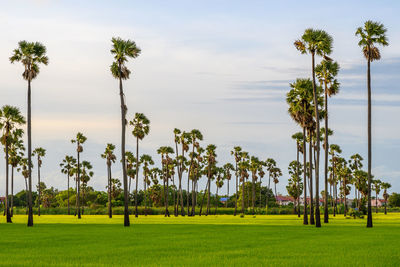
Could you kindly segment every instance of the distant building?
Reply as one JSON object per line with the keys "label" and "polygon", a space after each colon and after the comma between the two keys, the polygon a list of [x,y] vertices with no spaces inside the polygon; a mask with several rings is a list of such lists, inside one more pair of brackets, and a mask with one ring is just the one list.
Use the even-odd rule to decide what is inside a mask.
{"label": "distant building", "polygon": [[279,205],[283,206],[287,206],[287,205],[295,203],[294,202],[294,198],[290,196],[282,196],[278,195],[277,197],[276,195],[276,201]]}
{"label": "distant building", "polygon": [[374,208],[376,206],[381,207],[385,205],[386,201],[383,199],[371,199],[371,204]]}

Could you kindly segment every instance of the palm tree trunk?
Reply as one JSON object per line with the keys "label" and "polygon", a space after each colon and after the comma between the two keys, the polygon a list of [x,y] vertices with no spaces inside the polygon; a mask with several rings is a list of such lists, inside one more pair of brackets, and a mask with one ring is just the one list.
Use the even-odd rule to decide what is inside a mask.
{"label": "palm tree trunk", "polygon": [[168,179],[169,174],[168,167],[168,163],[166,169],[167,169],[166,184],[166,190],[165,203],[166,211],[165,211],[167,216],[170,217],[170,214],[168,209],[169,201],[168,199],[169,195],[169,177]]}
{"label": "palm tree trunk", "polygon": [[25,189],[26,193],[25,191],[26,199],[26,214],[28,214],[28,187],[27,178],[24,177],[25,183],[25,187],[26,191]]}
{"label": "palm tree trunk", "polygon": [[237,166],[237,162],[235,159],[235,175],[236,181],[235,188],[236,192],[235,199],[235,206],[234,215],[235,217],[237,213],[237,209],[238,193],[238,175],[237,171],[238,173]]}
{"label": "palm tree trunk", "polygon": [[207,217],[210,211],[210,189],[211,181],[209,176],[208,180],[208,184],[207,197],[207,204],[206,215]]}
{"label": "palm tree trunk", "polygon": [[315,113],[316,129],[316,138],[317,143],[316,150],[317,154],[316,156],[315,177],[315,188],[316,186],[315,198],[316,202],[315,207],[315,215],[316,227],[321,227],[320,217],[319,202],[319,168],[320,146],[320,134],[319,113],[316,88],[315,75],[315,56],[313,51],[312,56],[312,66],[313,84],[314,106]]}
{"label": "palm tree trunk", "polygon": [[262,207],[262,180],[260,175],[260,185],[259,200],[259,206],[261,210]]}
{"label": "palm tree trunk", "polygon": [[11,217],[13,217],[13,200],[14,196],[13,196],[14,180],[14,168],[12,165],[11,174],[11,200],[10,202],[11,206],[10,204],[11,208]]}
{"label": "palm tree trunk", "polygon": [[309,137],[309,178],[310,185],[309,183],[310,195],[310,223],[311,225],[315,224],[314,217],[314,212],[313,193],[313,183],[312,179],[313,175],[312,174],[313,164],[313,160],[312,153],[313,155],[312,144],[312,134],[310,130]]}
{"label": "palm tree trunk", "polygon": [[244,216],[245,202],[245,178],[246,177],[242,176],[242,213]]}
{"label": "palm tree trunk", "polygon": [[111,180],[112,178],[111,166],[108,164],[107,163],[108,175],[108,214],[109,218],[112,218],[112,186]]}
{"label": "palm tree trunk", "polygon": [[[385,196],[385,209],[384,209],[385,215],[387,215],[387,197]],[[385,194],[386,195],[386,194]]]}
{"label": "palm tree trunk", "polygon": [[255,180],[253,176],[252,179],[252,213],[254,216],[255,212],[255,196],[256,198],[255,193]]}
{"label": "palm tree trunk", "polygon": [[206,191],[208,191],[208,188],[209,184],[207,180],[206,188],[204,192],[200,208],[199,215],[200,217],[202,214],[202,210],[204,202],[206,195]]}
{"label": "palm tree trunk", "polygon": [[372,217],[371,200],[371,174],[372,162],[371,137],[371,85],[370,64],[370,60],[368,57],[367,75],[368,97],[368,209],[367,222],[367,226],[368,228],[373,227]]}
{"label": "palm tree trunk", "polygon": [[226,209],[228,205],[229,195],[229,178],[227,181],[227,196],[225,206]]}
{"label": "palm tree trunk", "polygon": [[124,96],[122,83],[121,72],[121,64],[119,61],[119,89],[120,93],[121,111],[121,129],[122,127],[121,136],[121,160],[123,172],[123,176],[124,198],[124,226],[128,227],[129,226],[130,226],[129,216],[128,203],[128,185],[126,168],[125,159],[125,143],[126,121],[126,108],[127,110],[124,100]]}
{"label": "palm tree trunk", "polygon": [[217,208],[219,203],[218,196],[218,186],[217,184],[216,194],[215,209],[215,215],[217,215]]}
{"label": "palm tree trunk", "polygon": [[[77,190],[77,207],[78,219],[81,219],[80,202],[80,154],[78,150],[77,157]],[[79,141],[78,143],[77,142],[79,148]]]}
{"label": "palm tree trunk", "polygon": [[[375,204],[376,209],[376,213],[378,213],[378,208],[377,203],[378,199],[377,196],[377,191],[374,192],[376,192],[376,196],[375,200],[377,200],[375,202],[376,206]],[[12,206],[11,205],[11,207],[12,207]]]}
{"label": "palm tree trunk", "polygon": [[28,174],[29,172],[28,181],[28,221],[27,226],[29,227],[33,226],[33,219],[32,198],[32,181],[31,168],[32,162],[31,158],[32,148],[32,143],[31,122],[31,81],[32,80],[28,79],[28,83],[27,104],[27,121],[28,149],[27,154],[28,152]]}
{"label": "palm tree trunk", "polygon": [[266,208],[268,212],[269,197],[270,185],[271,176],[269,171],[268,187],[266,195]]}
{"label": "palm tree trunk", "polygon": [[174,176],[172,176],[173,190],[173,200],[174,212],[174,216],[177,217],[178,215],[178,210],[176,200],[176,193],[174,180]]}
{"label": "palm tree trunk", "polygon": [[144,198],[145,196],[144,202],[145,206],[144,213],[146,217],[147,215],[147,176],[146,174],[144,181]]}
{"label": "palm tree trunk", "polygon": [[247,186],[247,208],[251,207],[250,206],[250,186]]}
{"label": "palm tree trunk", "polygon": [[41,200],[40,202],[41,198],[41,193],[40,178],[40,172],[39,157],[38,158],[38,216],[40,216],[40,208]]}
{"label": "palm tree trunk", "polygon": [[299,144],[297,141],[296,144],[297,150],[296,148],[297,154],[297,164],[296,168],[297,182],[297,190],[298,188],[297,197],[298,195],[297,202],[298,216],[300,219],[300,185],[299,168]]}
{"label": "palm tree trunk", "polygon": [[325,187],[325,192],[324,211],[324,223],[329,223],[328,204],[328,153],[329,148],[328,137],[328,107],[327,88],[327,84],[325,83],[325,133],[324,137],[325,149],[324,148],[325,156],[324,169]]}
{"label": "palm tree trunk", "polygon": [[[189,199],[188,195],[189,189],[189,183],[190,179],[189,179],[193,163],[193,159],[195,144],[194,146],[195,142],[195,138],[193,141],[192,150],[192,154],[189,167],[188,171],[187,180],[187,190],[186,194],[187,198],[187,211],[188,217],[190,213],[189,212]],[[182,154],[183,156],[183,151]]]}
{"label": "palm tree trunk", "polygon": [[135,195],[135,216],[137,219],[138,215],[138,183],[139,165],[139,138],[136,138],[136,178]]}
{"label": "palm tree trunk", "polygon": [[6,213],[7,223],[12,223],[10,211],[9,202],[8,190],[9,186],[9,164],[8,145],[8,138],[9,130],[8,126],[6,126],[7,128],[5,144],[6,160],[6,190],[5,207]]}
{"label": "palm tree trunk", "polygon": [[[191,216],[195,216],[195,208],[196,204],[195,199],[195,181],[196,177],[194,177],[194,179],[192,181],[192,207]],[[181,210],[182,212],[182,209]]]}
{"label": "palm tree trunk", "polygon": [[303,164],[304,168],[303,175],[303,183],[304,199],[303,203],[304,207],[303,216],[303,225],[308,225],[307,205],[307,186],[306,167],[306,130],[304,126],[303,128]]}
{"label": "palm tree trunk", "polygon": [[67,191],[68,189],[67,194],[68,210],[68,215],[70,215],[70,197],[69,182],[69,176],[70,178],[69,174],[69,170],[68,169],[67,180]]}

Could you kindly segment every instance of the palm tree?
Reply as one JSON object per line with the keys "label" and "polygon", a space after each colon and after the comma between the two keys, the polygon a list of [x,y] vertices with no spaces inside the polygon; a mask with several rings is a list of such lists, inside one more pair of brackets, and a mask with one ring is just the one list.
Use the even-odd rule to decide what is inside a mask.
{"label": "palm tree", "polygon": [[[143,140],[144,137],[149,134],[150,126],[149,127],[150,122],[146,116],[142,113],[135,113],[134,119],[128,123],[134,127],[134,128],[132,132],[133,136],[136,137],[136,166],[138,167],[139,165],[139,140]],[[139,167],[138,169],[137,167],[136,176],[136,180],[135,201],[135,217],[138,217],[138,209],[137,205],[138,191],[138,179]]]}
{"label": "palm tree", "polygon": [[218,193],[219,189],[222,188],[222,187],[224,183],[224,177],[225,179],[224,172],[224,168],[217,168],[216,188],[216,196],[215,215],[217,215],[217,210],[220,200],[219,202]]}
{"label": "palm tree", "polygon": [[313,119],[312,110],[313,108],[311,104],[313,98],[312,83],[309,79],[297,79],[296,82],[290,84],[291,90],[288,92],[286,100],[289,106],[288,112],[292,119],[302,127],[303,131],[303,135],[302,144],[304,175],[303,180],[304,201],[303,224],[306,225],[308,224],[307,208],[307,182],[306,145],[307,140],[306,129],[310,128],[314,124]]}
{"label": "palm tree", "polygon": [[82,173],[81,177],[82,187],[82,214],[84,213],[85,199],[85,193],[87,189],[87,184],[90,180],[93,177],[94,173],[93,171],[89,171],[93,168],[90,162],[86,161],[83,161],[82,164]]}
{"label": "palm tree", "polygon": [[144,189],[145,198],[144,202],[145,204],[145,208],[144,212],[146,217],[147,215],[147,190],[146,186],[149,185],[150,185],[150,181],[149,176],[151,176],[151,171],[149,167],[152,165],[154,165],[154,162],[151,156],[146,154],[143,154],[140,159],[140,161],[143,165]]}
{"label": "palm tree", "polygon": [[267,160],[265,162],[266,168],[268,172],[268,186],[266,198],[266,207],[268,211],[269,197],[269,192],[271,188],[270,187],[271,178],[273,170],[276,166],[276,162],[275,160],[271,158],[267,158]]}
{"label": "palm tree", "polygon": [[384,182],[381,184],[383,191],[384,189],[383,196],[385,200],[385,216],[387,213],[387,200],[389,196],[387,192],[387,188],[388,190],[391,186],[392,185],[386,182]]}
{"label": "palm tree", "polygon": [[379,180],[379,179],[375,179],[372,181],[373,185],[373,190],[374,190],[376,194],[375,199],[375,205],[376,213],[378,213],[378,196],[382,188],[382,181]]}
{"label": "palm tree", "polygon": [[108,143],[103,154],[101,154],[102,159],[106,159],[107,170],[108,180],[107,178],[108,186],[108,214],[109,218],[112,218],[112,211],[111,192],[111,182],[112,176],[111,167],[112,163],[115,163],[116,159],[116,157],[114,153],[115,147],[115,145]]}
{"label": "palm tree", "polygon": [[157,151],[157,153],[161,155],[162,170],[161,175],[161,176],[163,180],[164,194],[165,214],[166,218],[168,216],[169,218],[170,214],[168,208],[168,204],[169,186],[168,182],[170,173],[169,172],[169,165],[172,164],[172,160],[169,156],[169,154],[175,153],[172,147],[166,146],[161,146]]}
{"label": "palm tree", "polygon": [[342,152],[342,151],[339,145],[333,144],[331,144],[330,147],[330,151],[332,166],[332,179],[334,182],[334,192],[335,196],[334,205],[334,214],[333,214],[335,217],[337,210],[337,179],[336,174],[338,166],[338,159],[340,158],[338,154],[341,154]]}
{"label": "palm tree", "polygon": [[[189,167],[188,172],[187,192],[189,192],[190,174],[192,170],[192,167],[194,159],[194,150],[199,147],[199,142],[197,141],[201,141],[203,140],[203,136],[201,132],[197,129],[192,129],[190,133],[190,137],[186,137],[186,141],[189,145],[190,142],[192,145],[192,151],[190,159]],[[189,215],[189,198],[187,198],[187,211]]]}
{"label": "palm tree", "polygon": [[[299,155],[301,151],[302,153],[302,144],[301,146],[304,137],[302,132],[298,132],[294,134],[293,133],[292,137],[296,142],[296,152],[297,158],[296,156],[297,162],[296,175],[298,184],[296,185],[297,190],[300,190],[300,178],[299,169],[301,164],[299,161]],[[299,197],[297,199],[297,205],[298,211],[297,209],[298,217],[300,217],[300,195],[298,192]]]}
{"label": "palm tree", "polygon": [[[23,175],[25,183],[25,187],[26,203],[26,214],[28,214],[28,183],[27,181],[29,177],[28,168],[28,159],[23,156],[25,155],[22,155],[22,158],[19,164],[19,169],[18,167],[17,171],[21,171],[22,176]],[[31,166],[32,168],[34,167],[32,166]]]}
{"label": "palm tree", "polygon": [[[312,58],[312,77],[313,93],[314,111],[314,115],[316,123],[316,136],[320,136],[319,116],[318,99],[316,84],[315,79],[315,55],[324,56],[326,60],[330,58],[326,57],[331,53],[332,49],[332,43],[333,39],[329,34],[322,30],[317,30],[310,28],[306,29],[300,40],[296,40],[294,43],[295,47],[303,54],[310,53]],[[316,210],[315,214],[316,220],[316,227],[321,227],[320,219],[319,200],[319,168],[320,146],[320,141],[317,137],[317,141],[316,150],[317,150],[315,171],[316,199]]]}
{"label": "palm tree", "polygon": [[359,178],[361,177],[356,175],[355,175],[363,166],[362,162],[363,158],[358,154],[355,154],[351,156],[349,161],[350,165],[350,167],[353,173],[353,177],[355,178],[355,189],[356,191],[355,196],[357,203],[357,207],[360,208],[360,199],[358,195],[359,195],[359,189],[361,182]]}
{"label": "palm tree", "polygon": [[77,145],[77,163],[76,174],[77,190],[77,194],[76,198],[78,214],[78,219],[81,219],[80,200],[80,170],[81,166],[80,161],[80,153],[84,152],[83,151],[83,147],[82,145],[87,139],[82,133],[78,132],[76,136],[76,138],[71,140],[71,143],[76,143]]}
{"label": "palm tree", "polygon": [[275,198],[277,198],[277,194],[276,187],[277,183],[279,183],[279,177],[282,176],[282,173],[280,169],[281,168],[275,167],[272,169],[272,173],[271,175],[273,179],[275,192]]}
{"label": "palm tree", "polygon": [[231,155],[233,155],[235,159],[235,174],[236,180],[235,187],[236,191],[235,196],[235,207],[234,216],[236,216],[237,210],[238,192],[238,164],[241,160],[240,154],[241,155],[242,148],[238,146],[235,146],[233,150],[231,151]]}
{"label": "palm tree", "polygon": [[255,192],[255,183],[257,180],[258,179],[257,174],[260,167],[260,160],[256,157],[252,156],[250,160],[250,167],[249,169],[252,175],[252,215],[256,214],[254,209],[255,207],[255,197],[256,199]]}
{"label": "palm tree", "polygon": [[[325,189],[325,201],[328,197],[328,154],[329,150],[328,135],[329,137],[328,130],[328,96],[330,97],[337,94],[339,91],[339,84],[336,78],[339,70],[339,64],[330,60],[324,59],[315,68],[315,72],[318,79],[321,85],[324,89],[324,93],[325,97],[324,101],[325,107],[324,106],[325,114],[325,119],[324,117],[325,125],[324,129],[325,131],[324,140],[325,162],[324,167]],[[326,200],[324,203],[324,224],[329,222],[328,208],[328,204]]]}
{"label": "palm tree", "polygon": [[21,62],[24,67],[24,71],[22,75],[24,79],[28,81],[27,104],[27,124],[28,146],[28,169],[29,175],[28,182],[29,186],[28,199],[28,226],[33,226],[32,194],[32,183],[31,172],[32,161],[31,159],[32,147],[31,120],[31,81],[37,77],[40,71],[39,64],[47,65],[49,61],[46,55],[46,47],[42,44],[38,42],[34,42],[20,41],[18,44],[18,48],[13,50],[13,54],[10,58],[11,63],[17,62]]}
{"label": "palm tree", "polygon": [[210,209],[210,193],[211,181],[216,173],[217,173],[216,162],[217,164],[216,157],[216,146],[212,144],[211,144],[207,146],[206,151],[207,174],[207,204],[206,217],[209,213]]}
{"label": "palm tree", "polygon": [[37,148],[33,150],[32,156],[36,156],[37,157],[38,173],[38,216],[40,216],[40,207],[41,203],[40,202],[41,198],[40,175],[40,169],[42,165],[42,159],[45,155],[46,154],[46,150],[40,147]]}
{"label": "palm tree", "polygon": [[22,129],[15,129],[10,135],[9,156],[9,164],[11,167],[11,198],[10,202],[11,210],[11,217],[13,217],[13,212],[14,186],[14,169],[18,167],[19,166],[24,155],[23,151],[25,150],[23,143],[22,137],[24,132]]}
{"label": "palm tree", "polygon": [[10,209],[9,198],[8,194],[9,182],[9,148],[12,141],[12,132],[16,127],[25,124],[25,119],[21,114],[18,108],[8,105],[4,105],[0,110],[0,127],[3,131],[3,134],[1,138],[1,141],[5,148],[6,160],[6,191],[5,204],[5,208],[7,219],[7,223],[12,223]]}
{"label": "palm tree", "polygon": [[123,40],[119,38],[112,38],[112,46],[111,53],[114,57],[115,60],[110,67],[111,72],[114,77],[119,80],[119,90],[121,106],[121,129],[122,127],[121,136],[121,158],[123,174],[124,200],[124,226],[130,226],[128,204],[128,189],[127,174],[125,160],[125,142],[126,120],[127,107],[126,107],[124,94],[123,89],[122,80],[130,79],[129,78],[131,71],[125,65],[129,58],[134,58],[138,57],[141,51],[140,48],[137,47],[135,42],[130,40]]}
{"label": "palm tree", "polygon": [[301,163],[300,163],[296,160],[297,161],[292,161],[289,165],[288,170],[290,177],[288,182],[288,186],[286,186],[287,192],[288,190],[289,195],[293,197],[296,202],[297,199],[297,210],[295,204],[294,208],[295,212],[298,212],[298,215],[300,218],[299,200],[302,192],[303,186],[301,182],[301,178],[300,177],[303,171],[303,167]]}
{"label": "palm tree", "polygon": [[68,215],[70,215],[70,192],[69,179],[73,174],[73,168],[76,163],[76,159],[71,156],[66,155],[65,157],[60,165],[62,173],[67,175],[67,187],[68,193],[67,191],[68,197]]}
{"label": "palm tree", "polygon": [[[135,156],[134,156],[132,152],[128,151],[126,151],[125,154],[125,159],[127,171],[127,176],[129,177],[129,181],[128,192],[131,192],[131,180],[136,178],[136,169],[138,169],[138,167],[136,165],[137,161]],[[140,166],[140,161],[139,164]]]}
{"label": "palm tree", "polygon": [[227,206],[229,198],[229,181],[231,180],[232,174],[231,176],[231,171],[235,170],[234,166],[230,163],[226,163],[223,167],[224,172],[223,173],[224,175],[224,179],[227,180],[227,199],[225,204],[227,209]]}
{"label": "palm tree", "polygon": [[239,162],[238,167],[240,175],[240,179],[242,186],[242,196],[241,194],[242,200],[242,204],[241,202],[242,208],[241,212],[244,216],[245,208],[245,183],[246,177],[247,179],[249,175],[248,172],[250,166],[248,152],[241,151],[240,154],[241,161]]}
{"label": "palm tree", "polygon": [[367,227],[372,227],[373,225],[372,221],[371,198],[371,185],[372,181],[371,174],[372,163],[371,161],[372,157],[371,144],[371,80],[370,65],[372,61],[380,60],[381,57],[379,49],[375,46],[377,45],[388,46],[388,41],[386,35],[387,29],[381,23],[368,20],[364,23],[364,27],[359,27],[355,34],[360,37],[358,44],[362,49],[364,56],[367,60],[367,81],[368,103],[368,206]]}

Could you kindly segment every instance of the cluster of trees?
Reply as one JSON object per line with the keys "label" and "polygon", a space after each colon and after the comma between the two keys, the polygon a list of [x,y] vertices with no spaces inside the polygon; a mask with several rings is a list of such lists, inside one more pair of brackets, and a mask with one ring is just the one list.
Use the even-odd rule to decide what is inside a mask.
{"label": "cluster of trees", "polygon": [[[325,152],[324,177],[325,186],[324,199],[328,200],[328,186],[337,194],[337,183],[340,182],[340,192],[345,199],[350,190],[349,185],[354,180],[355,187],[367,200],[368,210],[367,227],[372,227],[371,193],[373,184],[379,184],[373,181],[371,171],[371,84],[370,62],[380,60],[380,53],[377,45],[387,46],[386,29],[382,23],[367,21],[364,26],[357,29],[355,34],[360,38],[358,43],[367,61],[368,120],[368,169],[366,173],[361,170],[361,157],[357,154],[352,157],[350,162],[340,157],[340,147],[336,145],[329,145],[328,138],[333,132],[328,127],[328,98],[338,93],[340,84],[336,78],[339,70],[339,64],[330,57],[332,50],[333,39],[326,31],[308,28],[300,38],[294,42],[294,46],[302,54],[311,54],[311,78],[299,78],[294,82],[290,84],[291,89],[287,94],[286,100],[289,107],[288,111],[293,120],[302,128],[302,132],[292,135],[296,142],[297,152],[297,160],[288,167],[292,176],[288,191],[298,199],[302,188],[304,195],[304,224],[308,224],[307,209],[307,182],[300,184],[300,173],[302,172],[304,182],[308,179],[310,199],[310,223],[321,227],[319,202],[320,156],[320,143],[323,142],[323,148]],[[324,222],[328,224],[328,201],[324,201]],[[299,153],[303,153],[303,162],[302,167],[299,161]],[[329,153],[332,157],[330,169],[328,169]],[[319,64],[315,63],[317,55],[322,58]],[[315,208],[313,198],[313,188],[315,188]],[[324,119],[325,127],[321,128],[320,123]],[[307,162],[306,147],[308,142],[308,157]],[[313,181],[313,171],[315,175],[315,185]],[[385,183],[386,187],[391,186]],[[328,178],[330,172],[330,180]]]}
{"label": "cluster of trees", "polygon": [[[122,193],[124,209],[124,226],[130,226],[128,205],[133,197],[135,208],[135,215],[138,216],[139,195],[139,172],[143,177],[144,207],[163,199],[165,207],[165,215],[170,217],[170,187],[175,216],[182,215],[194,216],[196,207],[200,207],[200,215],[206,200],[206,215],[210,213],[211,199],[211,182],[216,184],[217,209],[219,191],[226,181],[229,196],[229,184],[233,173],[235,177],[235,216],[239,206],[243,214],[245,207],[250,207],[253,215],[257,206],[268,207],[272,181],[276,187],[282,173],[273,159],[261,160],[236,146],[231,152],[235,164],[218,165],[215,145],[200,146],[203,137],[200,131],[196,129],[186,132],[174,128],[174,147],[162,146],[157,151],[161,159],[161,168],[153,167],[154,161],[150,155],[139,155],[139,144],[150,131],[150,121],[143,113],[135,113],[133,120],[129,121],[136,144],[136,153],[125,150],[126,131],[128,120],[123,85],[123,80],[129,79],[131,72],[126,65],[129,58],[133,59],[139,56],[142,50],[132,41],[113,37],[111,53],[114,57],[114,61],[110,67],[110,72],[119,82],[119,93],[121,105],[121,153],[120,160],[123,172],[122,184],[112,176],[112,165],[118,160],[114,153],[115,145],[109,143],[101,157],[105,159],[108,171],[107,196],[108,213],[111,218],[113,201]],[[377,45],[387,45],[386,30],[382,24],[368,21],[356,33],[368,64],[368,172],[362,171],[361,157],[357,154],[348,161],[340,157],[340,148],[336,145],[329,145],[327,137],[333,133],[328,127],[328,97],[338,94],[339,84],[336,78],[340,66],[329,57],[332,51],[332,37],[323,30],[307,29],[299,40],[295,41],[294,46],[303,54],[310,54],[312,61],[312,79],[302,78],[290,84],[291,89],[287,96],[290,117],[302,127],[302,132],[294,134],[297,150],[297,159],[289,165],[290,178],[288,187],[288,192],[297,199],[298,213],[300,208],[300,194],[304,193],[304,224],[308,224],[307,209],[307,183],[302,183],[300,178],[303,173],[303,181],[307,181],[310,195],[310,222],[320,228],[319,190],[320,144],[322,140],[325,153],[325,183],[324,198],[328,200],[328,186],[337,199],[337,186],[339,182],[339,194],[345,198],[349,190],[349,184],[353,183],[356,189],[362,196],[368,200],[368,227],[372,227],[371,206],[371,184],[378,191],[391,186],[372,179],[371,170],[371,90],[370,63],[381,58]],[[27,152],[25,157],[22,139],[23,131],[20,127],[26,122],[17,107],[4,106],[1,111],[2,142],[6,153],[6,193],[5,208],[7,216],[7,222],[11,222],[13,201],[13,177],[15,167],[26,179],[26,198],[28,214],[28,227],[33,225],[32,167],[33,168],[32,156],[37,158],[38,182],[37,202],[40,215],[40,204],[48,205],[52,196],[58,195],[55,189],[46,189],[40,180],[40,168],[46,152],[43,148],[37,148],[32,153],[31,114],[31,82],[39,75],[39,64],[47,65],[49,60],[46,54],[46,47],[40,43],[21,41],[10,58],[11,63],[21,62],[24,68],[23,77],[28,83],[27,116]],[[70,193],[75,196],[75,212],[80,219],[83,212],[83,207],[92,190],[87,185],[93,175],[91,163],[80,158],[86,138],[81,132],[71,142],[76,145],[76,158],[70,155],[66,156],[60,165],[62,173],[67,175],[68,188],[67,193],[68,213],[70,213]],[[268,174],[268,184],[264,202],[261,185],[266,170]],[[206,178],[206,185],[203,196],[199,198],[199,181],[202,177]],[[324,203],[324,222],[328,223],[328,201]],[[9,196],[9,167],[11,167],[11,200]],[[75,190],[70,190],[70,180],[73,176],[75,183]],[[316,56],[321,56],[323,61],[315,65]],[[186,184],[186,193],[192,196],[184,198],[183,189]],[[132,179],[136,185],[130,197]],[[320,128],[320,120],[325,120],[325,128]],[[303,154],[303,164],[299,159],[299,154]],[[306,145],[309,149],[307,162]],[[328,167],[329,155],[332,166]],[[315,208],[313,199],[315,188]],[[176,186],[174,176],[178,177]]]}

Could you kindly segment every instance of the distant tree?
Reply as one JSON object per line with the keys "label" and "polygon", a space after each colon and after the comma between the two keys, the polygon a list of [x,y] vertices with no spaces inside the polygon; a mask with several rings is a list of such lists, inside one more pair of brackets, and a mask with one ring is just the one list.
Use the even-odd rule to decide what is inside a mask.
{"label": "distant tree", "polygon": [[381,185],[382,189],[384,190],[383,195],[383,196],[385,200],[385,215],[387,214],[387,210],[388,200],[389,195],[387,191],[390,187],[391,189],[391,184],[386,182],[382,182]]}
{"label": "distant tree", "polygon": [[80,161],[80,153],[84,152],[83,151],[83,147],[82,145],[87,139],[82,133],[78,132],[76,136],[76,138],[71,140],[71,143],[76,143],[77,147],[77,170],[76,174],[77,188],[77,205],[78,219],[81,219],[80,198],[80,175],[80,170],[81,166]]}
{"label": "distant tree", "polygon": [[108,180],[107,178],[108,198],[108,214],[109,218],[112,218],[112,212],[111,193],[111,182],[112,174],[111,167],[112,163],[115,163],[116,159],[116,157],[114,153],[115,145],[108,143],[104,152],[101,156],[104,159],[106,159],[107,171]]}
{"label": "distant tree", "polygon": [[[42,165],[42,159],[45,155],[46,154],[46,150],[40,147],[37,148],[33,150],[32,156],[36,156],[37,157],[38,173],[38,184],[40,184],[40,169]],[[40,204],[41,198],[41,188],[42,187],[38,186],[38,216],[40,216],[40,208],[41,202]]]}

